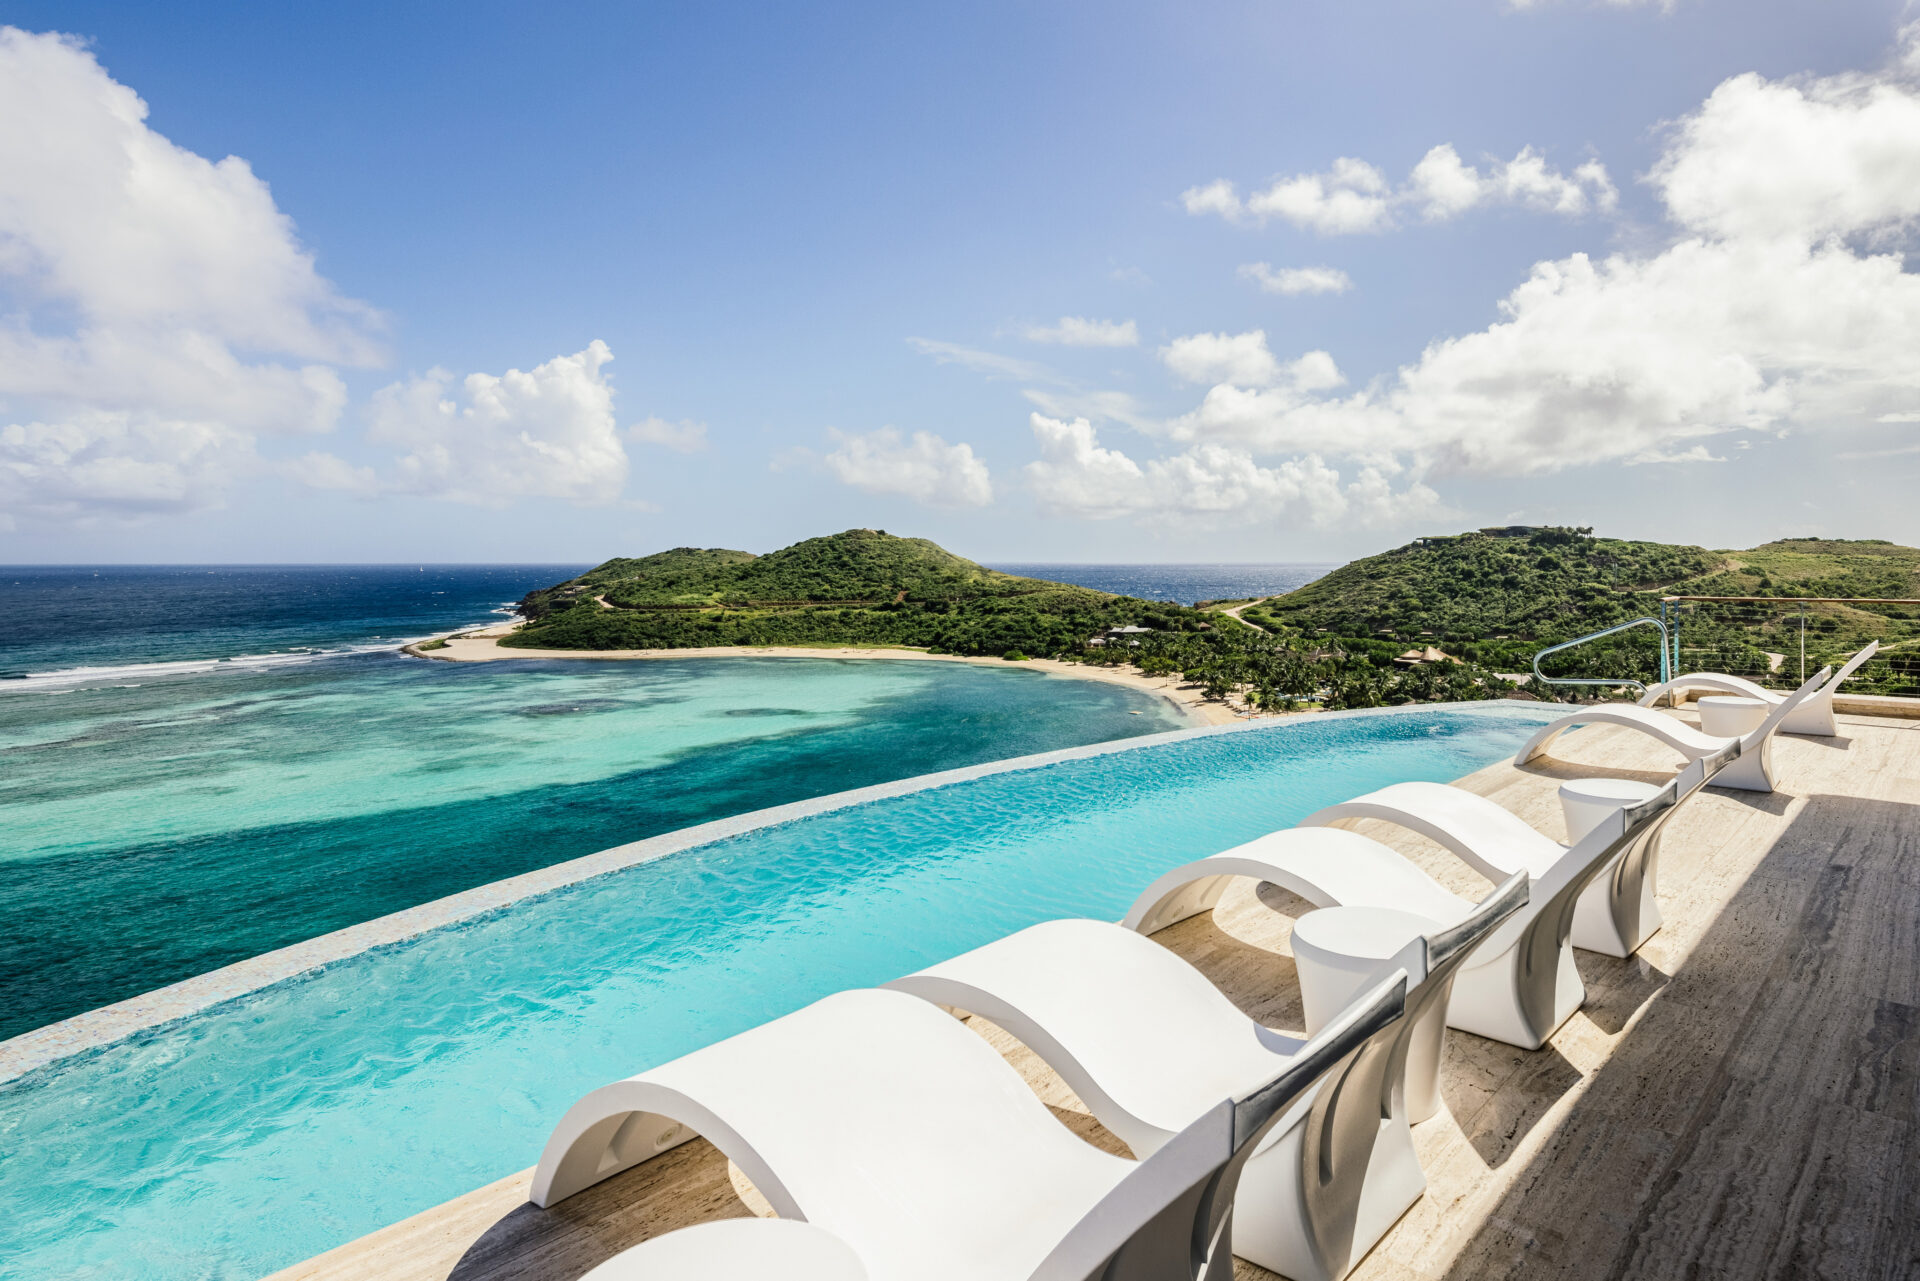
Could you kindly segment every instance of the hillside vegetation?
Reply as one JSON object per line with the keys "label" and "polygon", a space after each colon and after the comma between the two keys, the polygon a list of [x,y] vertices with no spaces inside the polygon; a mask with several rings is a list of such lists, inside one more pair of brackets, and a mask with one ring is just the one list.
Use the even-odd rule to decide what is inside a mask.
{"label": "hillside vegetation", "polygon": [[[1920,607],[1799,604],[1797,598],[1826,596],[1920,598],[1920,550],[1876,540],[1785,539],[1742,552],[1595,537],[1585,528],[1513,528],[1426,539],[1348,564],[1305,587],[1244,611],[1245,619],[1280,633],[1339,640],[1429,644],[1503,670],[1523,671],[1535,652],[1546,645],[1637,617],[1659,614],[1662,596],[1753,596],[1754,601],[1683,603],[1677,607],[1684,666],[1796,679],[1803,613],[1809,664],[1834,658],[1875,637],[1891,645],[1895,656],[1919,657]],[[1549,673],[1651,678],[1658,666],[1654,631],[1645,628],[1548,660]]]}
{"label": "hillside vegetation", "polygon": [[904,645],[962,654],[1051,654],[1080,651],[1094,632],[1130,623],[1167,631],[1209,629],[1211,620],[1193,609],[995,572],[921,539],[902,538],[871,530],[850,530],[758,556],[743,551],[680,548],[637,559],[613,559],[574,580],[530,594],[520,606],[530,623],[501,642],[507,646],[577,649],[633,649],[725,646]]}
{"label": "hillside vegetation", "polygon": [[[1211,612],[992,571],[925,541],[854,529],[757,557],[744,551],[680,548],[646,557],[614,559],[573,580],[529,594],[519,606],[530,622],[500,642],[509,647],[593,650],[732,646],[913,646],[966,655],[1043,656],[1096,664],[1133,666],[1150,675],[1177,676],[1212,696],[1279,710],[1315,699],[1335,708],[1484,697],[1511,692],[1512,686],[1472,664],[1395,665],[1396,646],[1368,641],[1330,651],[1292,636],[1272,636]],[[1131,625],[1150,630],[1109,644],[1094,640],[1106,628]]]}
{"label": "hillside vegetation", "polygon": [[[1920,667],[1920,606],[1804,605],[1796,598],[1818,595],[1920,597],[1920,551],[1883,542],[1791,539],[1740,552],[1593,537],[1585,528],[1513,528],[1426,539],[1344,566],[1304,588],[1243,609],[1245,625],[1219,613],[996,572],[921,540],[856,529],[758,556],[743,551],[687,548],[607,562],[580,577],[527,595],[520,608],[530,622],[500,642],[509,647],[597,650],[735,646],[909,646],[966,655],[1045,656],[1179,677],[1216,697],[1274,709],[1315,702],[1332,708],[1508,696],[1520,692],[1498,672],[1523,673],[1540,647],[1621,621],[1659,613],[1662,595],[1755,596],[1756,602],[1680,606],[1682,662],[1690,668],[1740,672],[1778,685],[1797,682],[1803,615],[1809,668],[1875,637],[1889,644],[1894,662],[1866,668],[1852,689],[1908,692]],[[1549,674],[1653,679],[1658,663],[1654,632],[1638,629],[1548,660]],[[1404,650],[1441,647],[1455,661],[1405,662]],[[1099,644],[1097,633],[1123,624],[1150,628],[1146,633]],[[1567,690],[1527,686],[1527,693],[1567,698]]]}

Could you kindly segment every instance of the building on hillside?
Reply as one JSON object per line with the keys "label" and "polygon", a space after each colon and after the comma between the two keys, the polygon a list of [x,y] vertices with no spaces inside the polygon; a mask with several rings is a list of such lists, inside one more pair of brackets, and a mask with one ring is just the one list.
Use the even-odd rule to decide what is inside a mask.
{"label": "building on hillside", "polygon": [[1463,661],[1432,646],[1408,650],[1392,660],[1397,664],[1409,666],[1440,662],[1459,663]]}
{"label": "building on hillside", "polygon": [[1119,627],[1109,628],[1091,638],[1088,642],[1090,646],[1100,647],[1112,643],[1128,645],[1137,647],[1140,643],[1139,636],[1153,632],[1153,628],[1134,625],[1127,625]]}

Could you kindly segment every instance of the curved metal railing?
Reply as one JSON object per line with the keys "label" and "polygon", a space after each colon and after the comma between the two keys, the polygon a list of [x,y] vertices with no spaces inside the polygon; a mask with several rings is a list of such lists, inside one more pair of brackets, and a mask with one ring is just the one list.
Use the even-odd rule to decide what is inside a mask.
{"label": "curved metal railing", "polygon": [[1670,678],[1670,657],[1671,647],[1667,625],[1659,618],[1647,616],[1631,620],[1542,649],[1533,655],[1533,677],[1544,684],[1571,685],[1631,686],[1642,691],[1646,688],[1643,682],[1628,678],[1592,678],[1550,677],[1540,670],[1540,660],[1546,656],[1641,625],[1651,625],[1661,633],[1660,679],[1664,681]]}

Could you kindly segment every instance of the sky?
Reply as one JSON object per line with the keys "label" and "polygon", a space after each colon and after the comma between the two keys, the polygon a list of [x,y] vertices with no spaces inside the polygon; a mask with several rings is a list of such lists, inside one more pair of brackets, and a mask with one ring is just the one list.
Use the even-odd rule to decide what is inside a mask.
{"label": "sky", "polygon": [[846,527],[886,528],[987,561],[1330,561],[1483,524],[1580,524],[1611,535],[1740,548],[1785,535],[1920,540],[1920,287],[1911,255],[1920,218],[1920,10],[1885,0],[1520,0],[899,5],[106,4],[0,5],[0,563],[593,561],[687,544],[767,550]]}

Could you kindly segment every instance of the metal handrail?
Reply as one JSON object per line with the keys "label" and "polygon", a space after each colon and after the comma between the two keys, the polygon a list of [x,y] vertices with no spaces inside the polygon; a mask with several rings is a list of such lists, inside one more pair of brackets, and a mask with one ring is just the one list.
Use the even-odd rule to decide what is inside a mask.
{"label": "metal handrail", "polygon": [[1661,638],[1661,678],[1663,682],[1669,678],[1669,634],[1666,624],[1660,619],[1647,616],[1625,622],[1545,648],[1534,655],[1532,664],[1534,679],[1546,684],[1618,686],[1630,685],[1644,692],[1644,683],[1628,678],[1556,678],[1547,676],[1540,670],[1540,660],[1548,655],[1617,633],[1639,625],[1651,625],[1659,631]]}

